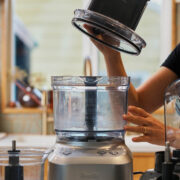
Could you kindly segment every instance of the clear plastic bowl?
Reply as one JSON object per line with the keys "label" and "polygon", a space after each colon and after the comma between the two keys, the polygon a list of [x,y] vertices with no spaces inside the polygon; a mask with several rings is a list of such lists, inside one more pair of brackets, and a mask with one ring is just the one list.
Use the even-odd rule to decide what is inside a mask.
{"label": "clear plastic bowl", "polygon": [[62,133],[66,136],[68,132],[74,133],[73,136],[77,134],[82,135],[87,132],[99,133],[114,132],[124,132],[124,125],[127,123],[123,120],[122,115],[127,112],[128,92],[129,87],[130,79],[129,77],[103,77],[99,76],[95,77],[68,77],[56,76],[52,78],[53,96],[53,100],[55,128],[56,132]]}

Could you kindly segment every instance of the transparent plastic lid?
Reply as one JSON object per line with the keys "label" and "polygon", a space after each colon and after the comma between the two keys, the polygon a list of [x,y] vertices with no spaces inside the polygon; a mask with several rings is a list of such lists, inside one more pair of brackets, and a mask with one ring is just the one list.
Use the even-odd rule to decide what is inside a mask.
{"label": "transparent plastic lid", "polygon": [[130,77],[114,76],[110,77],[104,76],[52,76],[51,79],[51,84],[54,90],[55,89],[62,87],[71,87],[76,86],[93,87],[120,87],[125,88],[129,87],[130,81]]}
{"label": "transparent plastic lid", "polygon": [[99,13],[88,10],[77,9],[74,13],[74,17],[72,20],[72,24],[82,32],[87,35],[99,42],[114,49],[115,50],[124,52],[130,54],[135,55],[139,55],[141,51],[146,45],[145,41],[139,36],[131,29],[118,21],[108,17]]}

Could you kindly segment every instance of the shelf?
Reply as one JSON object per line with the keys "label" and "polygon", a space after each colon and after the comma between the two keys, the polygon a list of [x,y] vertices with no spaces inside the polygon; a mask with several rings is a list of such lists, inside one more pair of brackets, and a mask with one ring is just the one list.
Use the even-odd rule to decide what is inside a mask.
{"label": "shelf", "polygon": [[34,114],[38,113],[42,113],[42,108],[5,108],[3,112],[5,114],[11,114],[26,113],[36,113]]}
{"label": "shelf", "polygon": [[[1,113],[8,114],[39,114],[43,113],[43,108],[41,107],[39,108],[5,108],[3,112]],[[53,113],[53,110],[52,109],[48,109],[48,113],[51,114]]]}

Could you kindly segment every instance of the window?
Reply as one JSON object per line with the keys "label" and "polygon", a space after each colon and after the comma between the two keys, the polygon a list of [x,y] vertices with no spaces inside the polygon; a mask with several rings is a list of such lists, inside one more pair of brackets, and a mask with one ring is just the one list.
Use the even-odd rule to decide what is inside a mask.
{"label": "window", "polygon": [[[15,108],[15,103],[13,102],[18,101],[19,93],[22,90],[21,85],[33,86],[41,90],[51,88],[50,77],[54,75],[83,75],[83,41],[82,34],[77,31],[71,24],[74,10],[83,6],[83,0],[42,0],[15,0],[6,1],[2,0],[2,22],[3,26],[2,31],[4,35],[2,39],[2,71],[2,82],[1,86],[3,87],[1,92],[2,104],[2,110],[4,113],[33,112],[41,113],[41,109]],[[17,83],[17,80],[21,81],[21,83]],[[22,106],[16,106],[17,108]]]}
{"label": "window", "polygon": [[[82,7],[82,0],[30,0],[16,0],[15,8],[15,12],[19,20],[23,23],[26,30],[30,35],[34,42],[34,46],[31,50],[30,65],[28,70],[30,79],[32,81],[31,83],[39,88],[50,88],[50,77],[54,75],[82,75],[83,70],[82,43],[82,34],[77,31],[71,24],[71,19],[72,19],[74,10]],[[43,83],[39,83],[37,82],[39,77],[43,78],[39,80],[45,81]],[[38,85],[41,84],[41,87]],[[18,66],[18,62],[16,65]]]}

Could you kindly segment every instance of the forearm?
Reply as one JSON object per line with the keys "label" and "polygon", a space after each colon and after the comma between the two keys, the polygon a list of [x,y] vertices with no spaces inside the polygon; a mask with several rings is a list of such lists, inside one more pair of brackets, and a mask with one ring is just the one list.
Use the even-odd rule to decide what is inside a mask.
{"label": "forearm", "polygon": [[[162,67],[152,76],[143,84],[137,89],[135,89],[132,83],[130,85],[128,97],[128,104],[140,107],[144,109],[148,112],[151,113],[157,109],[163,104],[164,100],[164,96],[165,90],[169,84],[170,84],[175,80],[178,78],[176,74],[170,70],[164,67]],[[120,53],[114,51],[106,55],[104,55],[107,68],[108,75],[111,76],[127,76],[121,57]]]}
{"label": "forearm", "polygon": [[139,104],[138,106],[144,109],[148,112],[151,113],[153,112],[163,105],[164,101],[164,96],[166,88],[173,82],[178,78],[176,74],[169,69],[165,68],[166,67],[161,67],[157,72],[153,74],[150,78],[137,89],[138,97],[139,97],[138,100]]}
{"label": "forearm", "polygon": [[[127,76],[127,74],[124,67],[121,57],[120,53],[119,53],[115,51],[112,52],[114,53],[110,53],[104,56],[107,70],[108,76]],[[138,104],[138,96],[137,92],[132,83],[130,83],[130,85],[128,97],[128,103],[129,105],[133,105],[138,106],[139,102]]]}

